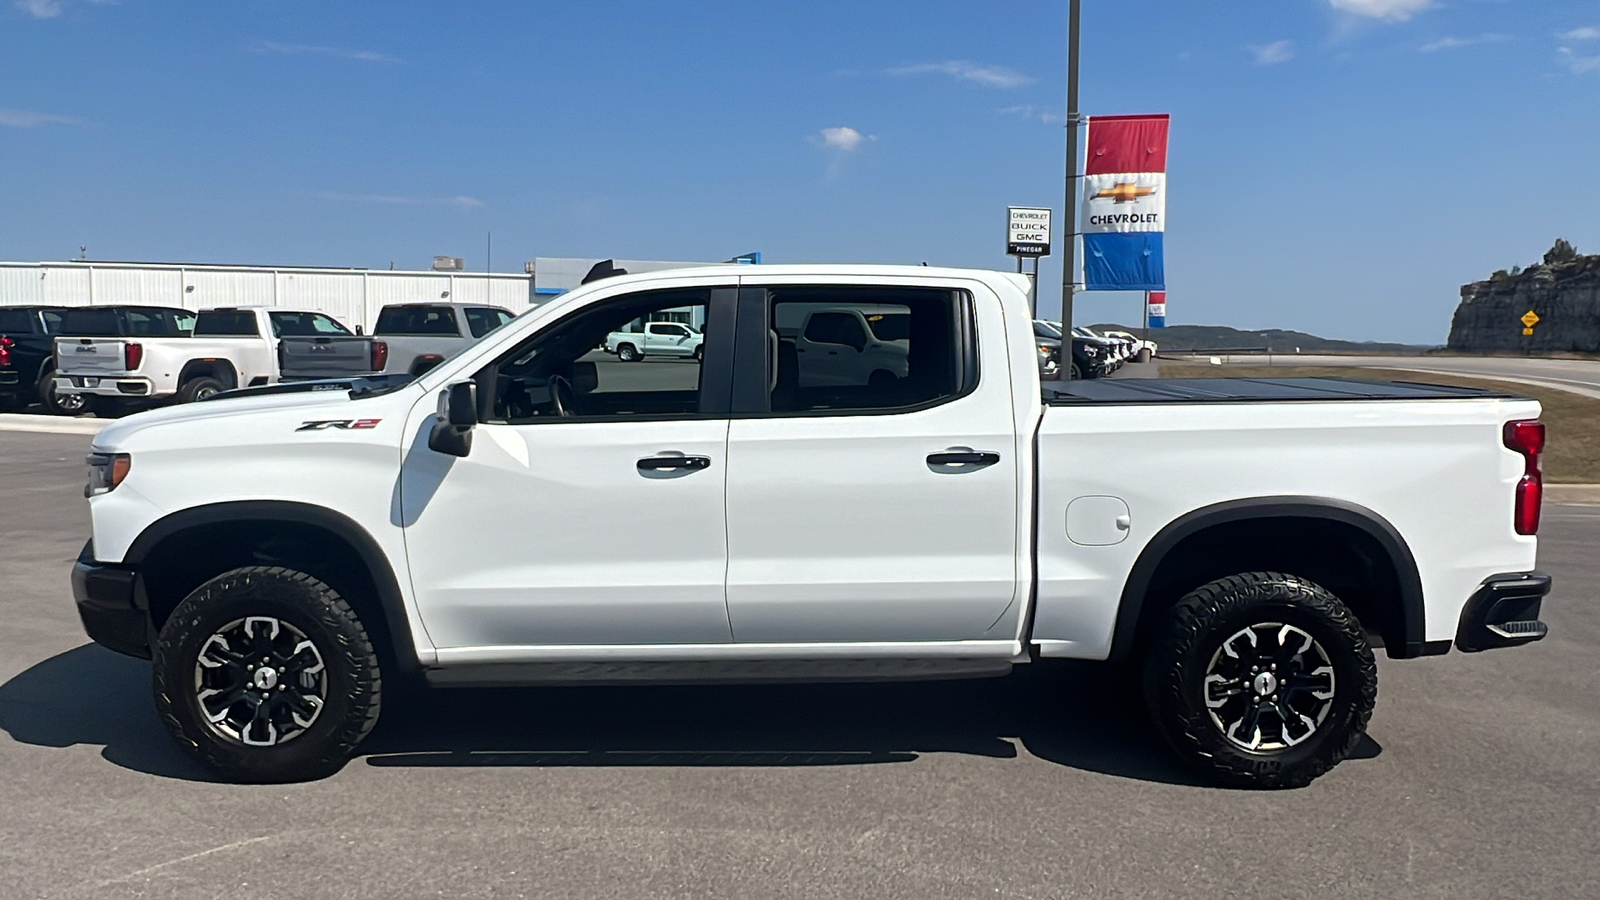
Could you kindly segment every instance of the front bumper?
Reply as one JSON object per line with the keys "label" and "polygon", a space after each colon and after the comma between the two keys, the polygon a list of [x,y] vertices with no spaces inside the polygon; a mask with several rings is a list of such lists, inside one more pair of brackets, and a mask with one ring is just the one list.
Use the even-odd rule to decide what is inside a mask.
{"label": "front bumper", "polygon": [[144,659],[151,658],[149,613],[140,605],[137,587],[137,571],[131,568],[94,561],[91,543],[86,545],[72,569],[71,582],[76,606],[87,635],[97,643],[117,652]]}
{"label": "front bumper", "polygon": [[1548,626],[1538,618],[1543,598],[1549,593],[1552,583],[1550,575],[1539,572],[1497,574],[1487,579],[1463,606],[1454,645],[1463,652],[1472,652],[1531,643],[1543,639],[1548,633]]}
{"label": "front bumper", "polygon": [[58,394],[78,394],[96,396],[121,397],[151,397],[155,391],[153,379],[142,377],[103,376],[72,376],[56,376],[55,381],[55,389]]}

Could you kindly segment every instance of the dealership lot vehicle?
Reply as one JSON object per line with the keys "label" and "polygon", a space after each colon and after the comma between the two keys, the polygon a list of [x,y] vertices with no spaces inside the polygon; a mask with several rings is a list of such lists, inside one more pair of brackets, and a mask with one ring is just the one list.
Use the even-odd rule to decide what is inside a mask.
{"label": "dealership lot vehicle", "polygon": [[70,308],[45,306],[0,307],[0,410],[21,409],[36,401],[48,412],[75,413],[82,409],[82,398],[74,395],[56,395],[54,388],[54,341]]}
{"label": "dealership lot vehicle", "polygon": [[187,403],[240,387],[265,385],[279,381],[277,343],[282,335],[350,334],[343,324],[322,312],[264,307],[221,307],[189,314],[193,332],[173,330],[151,334],[125,329],[117,337],[56,339],[56,392],[83,395],[92,410],[113,413],[170,400]]}
{"label": "dealership lot vehicle", "polygon": [[1105,331],[1105,336],[1125,341],[1131,346],[1130,357],[1138,362],[1147,362],[1156,354],[1158,347],[1155,342],[1135,337],[1131,333],[1123,331]]}
{"label": "dealership lot vehicle", "polygon": [[668,321],[649,321],[637,320],[627,324],[626,328],[607,334],[603,346],[604,351],[616,354],[619,360],[625,362],[639,361],[648,356],[679,358],[700,358],[704,339],[703,334],[684,323]]}
{"label": "dealership lot vehicle", "polygon": [[[530,313],[409,383],[279,386],[123,419],[96,436],[88,483],[94,536],[73,571],[74,594],[89,636],[116,651],[153,658],[157,708],[180,745],[224,777],[261,782],[320,777],[341,767],[379,716],[385,673],[419,673],[438,686],[686,681],[919,679],[1002,675],[1033,659],[1139,660],[1155,724],[1186,763],[1221,783],[1270,788],[1306,785],[1359,745],[1376,698],[1375,642],[1397,659],[1532,643],[1547,634],[1538,612],[1551,579],[1533,570],[1541,490],[1538,403],[1473,389],[1328,380],[1040,383],[1025,277],[940,268],[772,266],[754,275],[702,268],[598,280]],[[851,306],[866,315],[905,315],[906,375],[845,379],[826,355],[802,354],[780,325]],[[645,368],[593,357],[593,348],[625,322],[688,307],[708,322],[703,358]],[[597,508],[618,512],[590,530],[579,524]]]}
{"label": "dealership lot vehicle", "polygon": [[282,380],[333,378],[374,374],[397,375],[418,375],[514,317],[508,309],[477,304],[419,303],[387,305],[380,311],[371,336],[324,335],[284,337],[279,343],[279,363]]}

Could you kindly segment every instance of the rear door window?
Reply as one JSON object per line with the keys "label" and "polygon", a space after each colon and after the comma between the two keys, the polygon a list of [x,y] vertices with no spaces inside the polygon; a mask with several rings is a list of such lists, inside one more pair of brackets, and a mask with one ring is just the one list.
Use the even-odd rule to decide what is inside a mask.
{"label": "rear door window", "polygon": [[350,332],[344,326],[329,316],[320,313],[302,312],[270,312],[269,317],[275,337],[292,336],[350,335]]}
{"label": "rear door window", "polygon": [[509,311],[496,308],[485,307],[481,308],[470,308],[465,311],[469,329],[473,337],[479,338],[511,320],[513,316]]}

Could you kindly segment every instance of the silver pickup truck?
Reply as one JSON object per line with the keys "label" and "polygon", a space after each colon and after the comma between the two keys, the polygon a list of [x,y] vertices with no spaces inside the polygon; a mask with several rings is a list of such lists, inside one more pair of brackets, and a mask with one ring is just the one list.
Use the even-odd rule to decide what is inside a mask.
{"label": "silver pickup truck", "polygon": [[279,366],[283,381],[305,380],[382,374],[415,376],[430,369],[449,356],[513,318],[514,314],[503,308],[477,304],[419,303],[388,305],[381,310],[371,336],[320,335],[312,337],[285,338],[279,345]]}

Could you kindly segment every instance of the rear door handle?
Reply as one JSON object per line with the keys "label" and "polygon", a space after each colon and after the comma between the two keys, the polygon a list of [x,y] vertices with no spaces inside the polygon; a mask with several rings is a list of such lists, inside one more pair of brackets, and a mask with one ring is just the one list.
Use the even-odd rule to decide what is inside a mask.
{"label": "rear door handle", "polygon": [[697,470],[709,468],[711,462],[708,457],[700,456],[660,456],[643,458],[637,461],[637,468],[641,470]]}
{"label": "rear door handle", "polygon": [[1000,461],[1000,453],[987,451],[947,451],[928,454],[926,458],[928,464],[938,466],[968,465],[985,466],[996,464]]}

